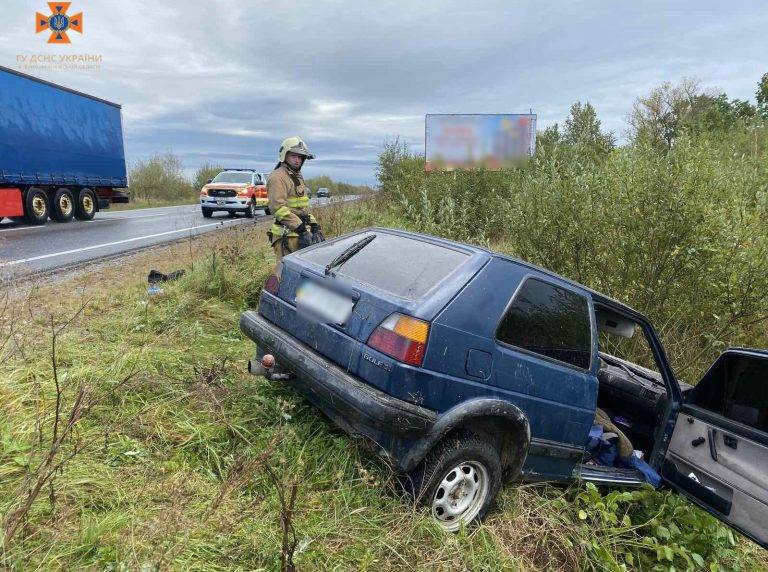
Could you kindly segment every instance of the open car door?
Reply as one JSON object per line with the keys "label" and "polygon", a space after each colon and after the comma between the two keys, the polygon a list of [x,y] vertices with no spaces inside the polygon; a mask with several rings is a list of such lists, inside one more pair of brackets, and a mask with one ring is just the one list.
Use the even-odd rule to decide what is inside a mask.
{"label": "open car door", "polygon": [[731,349],[722,354],[695,388],[689,392],[678,416],[662,468],[662,476],[668,483],[721,520],[749,537],[762,546],[768,549],[768,352],[742,349]]}

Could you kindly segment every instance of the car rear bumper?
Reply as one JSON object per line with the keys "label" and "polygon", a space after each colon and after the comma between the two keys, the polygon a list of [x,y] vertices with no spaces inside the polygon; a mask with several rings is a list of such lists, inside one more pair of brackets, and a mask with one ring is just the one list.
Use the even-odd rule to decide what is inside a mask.
{"label": "car rear bumper", "polygon": [[257,343],[259,349],[273,354],[280,367],[288,370],[295,375],[288,383],[317,406],[336,423],[350,433],[368,436],[378,443],[398,466],[398,460],[393,452],[397,447],[391,447],[376,437],[378,433],[405,440],[417,439],[430,431],[437,417],[433,411],[393,397],[369,385],[349,374],[332,362],[261,316],[256,311],[246,311],[240,317],[240,327],[244,334]]}

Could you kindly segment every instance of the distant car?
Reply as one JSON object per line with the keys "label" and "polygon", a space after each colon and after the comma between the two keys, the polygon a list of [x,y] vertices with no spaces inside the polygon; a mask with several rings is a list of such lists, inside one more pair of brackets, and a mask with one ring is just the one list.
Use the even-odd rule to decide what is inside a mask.
{"label": "distant car", "polygon": [[[724,352],[694,388],[676,379],[653,327],[645,317],[623,304],[530,263],[473,246],[393,229],[371,228],[302,249],[285,257],[277,273],[267,278],[257,310],[241,314],[240,329],[258,344],[249,371],[293,386],[346,431],[366,437],[400,471],[405,472],[416,498],[426,503],[440,526],[453,531],[485,514],[505,479],[590,481],[599,485],[640,486],[646,479],[667,485],[765,547],[768,541],[768,351],[735,349]],[[618,466],[591,454],[591,444],[605,417],[622,432],[630,451]],[[619,436],[606,431],[609,440]]]}
{"label": "distant car", "polygon": [[328,198],[330,197],[330,193],[329,189],[324,187],[320,187],[317,191],[317,198]]}
{"label": "distant car", "polygon": [[214,212],[221,211],[227,212],[231,216],[241,213],[250,218],[254,218],[256,210],[263,209],[265,214],[269,214],[266,184],[266,175],[251,169],[226,169],[204,185],[200,192],[200,203],[203,216],[207,218],[211,217]]}

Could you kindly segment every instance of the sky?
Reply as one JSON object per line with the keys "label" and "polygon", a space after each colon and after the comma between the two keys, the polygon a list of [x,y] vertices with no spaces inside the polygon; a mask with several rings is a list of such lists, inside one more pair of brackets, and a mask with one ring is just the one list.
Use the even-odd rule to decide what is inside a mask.
{"label": "sky", "polygon": [[[384,143],[398,137],[416,152],[423,152],[425,113],[537,113],[539,129],[564,120],[573,101],[593,103],[605,128],[624,141],[632,101],[663,82],[697,77],[704,87],[726,92],[731,98],[754,99],[757,81],[768,69],[768,13],[763,2],[657,1],[484,1],[359,2],[345,1],[237,2],[185,0],[72,0],[68,14],[83,12],[83,33],[69,32],[71,45],[48,45],[48,33],[35,33],[35,12],[51,13],[46,2],[9,0],[4,6],[0,64],[122,104],[128,165],[167,151],[179,155],[188,173],[204,163],[272,170],[281,139],[299,134],[318,157],[303,168],[306,176],[326,175],[353,183],[375,183],[376,158]],[[95,70],[60,67],[55,58],[84,54],[102,57]],[[44,67],[20,68],[34,56],[50,59]]]}

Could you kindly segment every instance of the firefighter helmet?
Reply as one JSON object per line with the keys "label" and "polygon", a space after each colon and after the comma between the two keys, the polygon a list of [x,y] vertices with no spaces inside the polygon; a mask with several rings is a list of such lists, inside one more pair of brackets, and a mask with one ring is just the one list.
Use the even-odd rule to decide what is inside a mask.
{"label": "firefighter helmet", "polygon": [[300,137],[294,136],[285,139],[282,143],[279,150],[279,161],[284,163],[287,152],[291,152],[303,156],[307,159],[314,159],[314,155],[310,153],[308,148]]}

